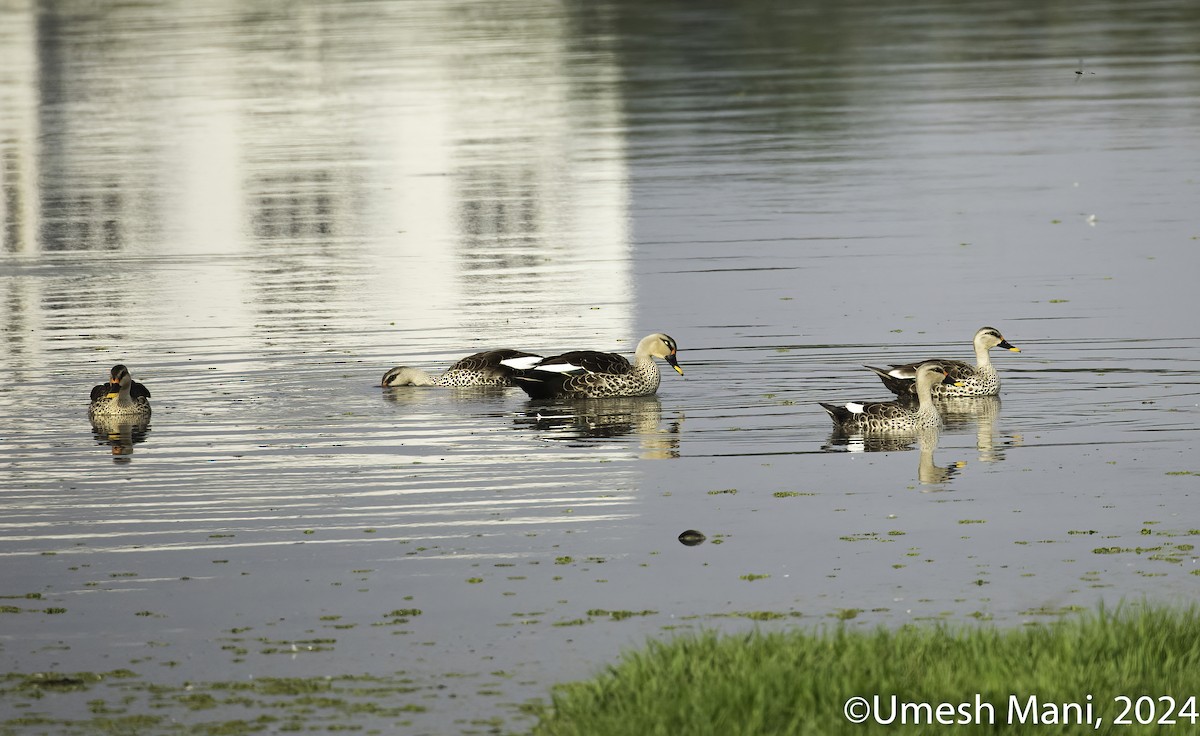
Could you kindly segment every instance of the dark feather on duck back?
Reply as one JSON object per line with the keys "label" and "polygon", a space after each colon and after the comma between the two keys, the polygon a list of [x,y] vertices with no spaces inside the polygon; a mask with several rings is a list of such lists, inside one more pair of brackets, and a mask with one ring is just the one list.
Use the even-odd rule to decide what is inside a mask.
{"label": "dark feather on duck back", "polygon": [[501,365],[501,361],[523,357],[531,357],[535,354],[513,349],[499,349],[477,353],[467,356],[454,363],[448,370],[476,371],[511,376],[513,372],[511,368]]}
{"label": "dark feather on duck back", "polygon": [[478,353],[467,356],[454,363],[449,369],[454,370],[479,370],[500,365],[501,361],[515,358],[532,356],[533,354],[513,349],[498,349]]}
{"label": "dark feather on duck back", "polygon": [[550,357],[540,361],[534,369],[547,365],[566,364],[574,365],[593,373],[602,373],[619,375],[629,373],[632,369],[632,364],[620,354],[595,351],[581,350]]}

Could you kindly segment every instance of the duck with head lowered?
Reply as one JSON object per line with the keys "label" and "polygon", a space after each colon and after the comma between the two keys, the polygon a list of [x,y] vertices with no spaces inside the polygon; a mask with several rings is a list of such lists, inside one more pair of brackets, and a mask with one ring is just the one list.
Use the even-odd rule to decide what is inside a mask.
{"label": "duck with head lowered", "polygon": [[541,360],[540,356],[513,349],[497,349],[469,355],[454,363],[443,373],[435,377],[421,369],[407,366],[398,366],[388,370],[381,379],[381,387],[388,388],[403,386],[433,386],[457,388],[486,387],[513,387],[512,376],[517,366],[531,365]]}
{"label": "duck with head lowered", "polygon": [[89,417],[116,417],[147,418],[151,415],[151,408],[149,403],[150,391],[142,384],[133,380],[125,364],[117,364],[111,368],[108,382],[94,386],[90,393]]}

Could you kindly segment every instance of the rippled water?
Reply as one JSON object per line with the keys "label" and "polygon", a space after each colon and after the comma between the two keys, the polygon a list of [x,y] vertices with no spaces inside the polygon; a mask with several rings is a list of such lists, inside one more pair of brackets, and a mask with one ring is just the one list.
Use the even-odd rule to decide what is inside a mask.
{"label": "rippled water", "polygon": [[[29,686],[17,677],[0,689],[0,722],[9,733],[88,733],[91,717],[159,717],[146,731],[272,715],[263,730],[338,722],[417,734],[526,728],[519,705],[564,680],[585,677],[644,639],[686,629],[990,619],[1010,625],[1104,602],[1195,599],[1195,558],[1200,337],[1194,329],[1200,113],[1200,13],[1188,3],[984,3],[893,7],[865,2],[811,5],[453,3],[417,1],[254,9],[216,3],[6,5],[0,12],[0,153],[3,157],[2,356],[0,455],[0,660],[10,674],[130,671],[93,685]],[[434,370],[485,347],[631,349],[653,330],[676,338],[685,375],[666,374],[656,398],[571,403],[531,402],[517,391],[380,390],[380,374],[399,362]],[[1004,382],[1000,400],[949,402],[941,435],[880,444],[836,436],[817,402],[888,398],[864,365],[970,355],[970,335],[990,323],[1023,351],[992,355]],[[229,698],[230,689],[272,677],[388,688],[367,699],[394,712],[330,708],[304,714]],[[147,427],[89,425],[85,395],[119,361],[152,389],[154,414]],[[695,547],[676,540],[691,528],[708,538]]]}

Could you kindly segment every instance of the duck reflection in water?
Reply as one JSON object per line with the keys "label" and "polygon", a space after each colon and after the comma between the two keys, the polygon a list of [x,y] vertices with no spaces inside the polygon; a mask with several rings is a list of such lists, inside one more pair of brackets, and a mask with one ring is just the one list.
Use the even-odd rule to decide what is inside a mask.
{"label": "duck reflection in water", "polygon": [[926,361],[915,368],[915,388],[918,401],[916,407],[903,400],[888,402],[852,402],[842,405],[820,403],[834,423],[834,430],[826,450],[833,446],[842,446],[851,451],[883,451],[909,449],[916,441],[922,450],[917,475],[921,483],[937,484],[946,482],[952,474],[952,469],[939,467],[934,464],[933,455],[943,423],[943,418],[931,395],[933,386],[942,384],[959,385],[940,361]]}
{"label": "duck reflection in water", "polygon": [[[958,461],[945,468],[934,465],[933,455],[941,436],[941,431],[963,434],[968,430],[974,429],[978,462],[995,463],[1005,460],[1007,449],[1023,443],[1021,434],[1006,434],[997,429],[996,423],[1000,414],[1001,400],[997,395],[988,397],[936,398],[932,400],[943,422],[942,430],[922,430],[916,434],[864,434],[839,427],[832,433],[828,442],[822,449],[859,452],[895,451],[912,449],[918,443],[921,455],[917,478],[923,484],[945,483],[960,469],[966,465],[966,461]],[[915,407],[915,400],[901,398],[900,402]]]}
{"label": "duck reflection in water", "polygon": [[[962,468],[966,466],[966,461],[956,461],[945,467],[935,465],[934,454],[940,440],[940,430],[935,427],[925,428],[908,433],[879,433],[867,434],[836,427],[832,433],[829,440],[821,449],[828,451],[857,452],[890,452],[911,450],[916,443],[919,452],[917,479],[924,486],[936,486],[945,484]],[[943,489],[937,488],[924,488],[925,492]]]}
{"label": "duck reflection in water", "polygon": [[679,437],[683,420],[682,414],[663,427],[661,402],[656,395],[598,399],[560,400],[530,400],[526,409],[515,417],[515,424],[537,431],[545,440],[586,443],[579,440],[608,439],[631,435],[638,437],[647,458],[678,458]]}
{"label": "duck reflection in water", "polygon": [[1003,434],[995,426],[1000,413],[1001,401],[997,396],[986,397],[934,399],[947,429],[968,429],[974,426],[976,437],[976,446],[979,461],[989,463],[1004,461],[1007,448],[1023,444],[1023,437],[1019,434]]}
{"label": "duck reflection in water", "polygon": [[437,407],[449,404],[478,405],[490,405],[503,406],[509,403],[507,399],[511,392],[504,387],[479,385],[481,386],[456,387],[448,391],[430,391],[423,388],[413,388],[408,386],[383,388],[382,397],[385,402],[405,407]]}
{"label": "duck reflection in water", "polygon": [[98,444],[110,446],[114,462],[130,462],[134,445],[145,441],[150,431],[150,421],[148,417],[112,416],[95,416],[91,418],[92,436]]}

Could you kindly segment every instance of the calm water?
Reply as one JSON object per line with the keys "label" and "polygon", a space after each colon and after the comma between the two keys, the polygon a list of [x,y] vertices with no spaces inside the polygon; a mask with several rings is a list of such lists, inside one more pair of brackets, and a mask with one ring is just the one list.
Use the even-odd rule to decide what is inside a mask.
{"label": "calm water", "polygon": [[[1200,8],[1188,2],[813,3],[782,11],[773,4],[407,1],[249,8],[240,3],[5,3],[0,10],[0,154],[3,164],[0,354],[9,379],[0,390],[0,660],[4,674],[53,673],[43,686],[10,676],[0,688],[0,733],[92,733],[91,718],[143,718],[143,734],[242,719],[267,732],[340,724],[419,735],[523,730],[532,722],[517,707],[560,682],[588,676],[646,638],[711,628],[892,625],[930,619],[1017,625],[1103,602],[1196,600],[1200,332],[1196,331],[1200,182]],[[686,376],[666,375],[656,398],[540,405],[518,393],[377,388],[381,373],[398,362],[435,370],[484,347],[631,349],[653,330],[675,336]],[[840,440],[815,402],[888,397],[862,365],[970,355],[970,335],[990,323],[1023,351],[993,355],[1004,382],[1001,400],[952,403],[941,437],[882,446]],[[85,396],[118,361],[154,392],[149,427],[90,427]],[[296,710],[292,689],[328,685],[347,705]],[[708,536],[694,548],[676,540],[688,528]]]}

